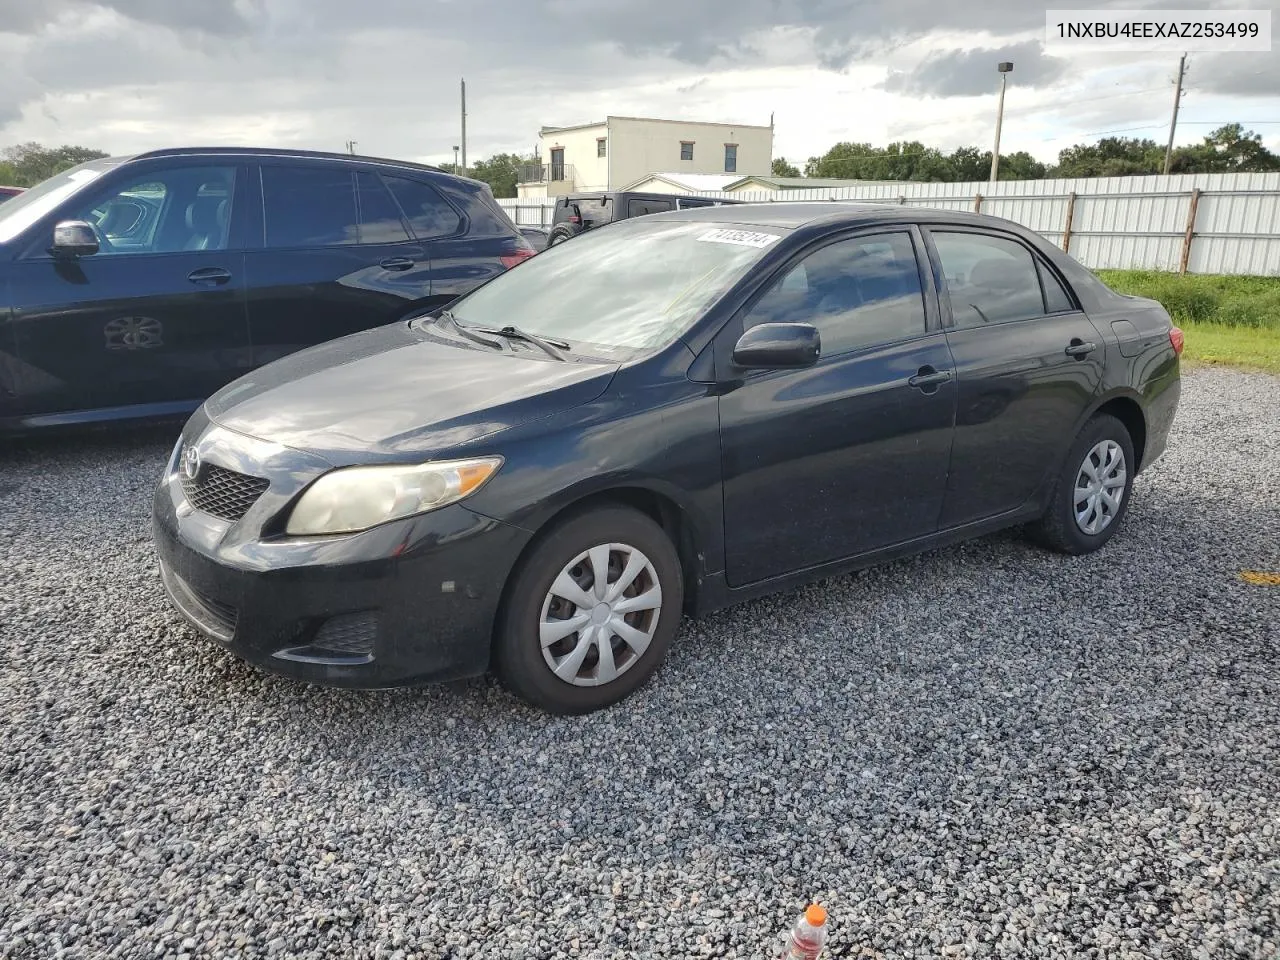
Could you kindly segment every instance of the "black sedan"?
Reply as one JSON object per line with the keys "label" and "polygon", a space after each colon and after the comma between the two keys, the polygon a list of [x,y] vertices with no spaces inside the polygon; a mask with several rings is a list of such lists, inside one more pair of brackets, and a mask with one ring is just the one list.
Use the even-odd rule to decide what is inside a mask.
{"label": "black sedan", "polygon": [[887,206],[782,203],[676,212],[619,222],[529,260],[441,310],[305,350],[249,374],[217,393],[188,422],[155,493],[154,530],[164,584],[178,609],[197,627],[252,663],[311,682],[371,688],[478,674],[492,666],[519,695],[552,712],[585,712],[615,703],[643,684],[660,664],[684,613],[695,615],[762,594],[1012,525],[1028,524],[1041,543],[1073,555],[1100,549],[1122,524],[1135,476],[1162,453],[1178,401],[1181,334],[1158,303],[1114,294],[1077,263],[1027,229],[989,217]]}

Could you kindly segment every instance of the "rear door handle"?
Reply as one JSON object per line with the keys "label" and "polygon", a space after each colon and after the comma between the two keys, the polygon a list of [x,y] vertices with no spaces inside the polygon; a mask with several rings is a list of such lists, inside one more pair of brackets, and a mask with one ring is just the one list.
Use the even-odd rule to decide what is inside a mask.
{"label": "rear door handle", "polygon": [[231,280],[232,275],[227,269],[216,267],[207,267],[194,270],[188,274],[187,278],[190,282],[201,285],[222,285]]}
{"label": "rear door handle", "polygon": [[1065,354],[1069,356],[1081,359],[1097,349],[1096,343],[1092,342],[1085,342],[1077,338],[1073,338],[1069,345],[1065,349]]}
{"label": "rear door handle", "polygon": [[920,368],[917,374],[907,380],[909,386],[931,392],[930,387],[935,388],[939,385],[948,382],[952,379],[952,373],[948,371],[939,371],[927,365]]}
{"label": "rear door handle", "polygon": [[416,264],[412,259],[400,257],[382,259],[379,264],[382,268],[392,271],[403,271],[411,269]]}

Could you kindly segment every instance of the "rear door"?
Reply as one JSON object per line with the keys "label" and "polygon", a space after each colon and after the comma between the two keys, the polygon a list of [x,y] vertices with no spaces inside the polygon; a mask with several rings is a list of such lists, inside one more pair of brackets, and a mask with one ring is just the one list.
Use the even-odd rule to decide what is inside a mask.
{"label": "rear door", "polygon": [[927,230],[933,261],[943,280],[941,293],[948,340],[956,365],[958,397],[955,441],[941,525],[944,529],[1014,511],[1034,495],[1070,442],[1079,421],[1101,386],[1106,344],[1088,317],[1081,311],[1054,270],[1022,240],[1010,234],[963,227],[938,227]]}
{"label": "rear door", "polygon": [[431,264],[426,245],[412,237],[397,204],[376,168],[333,161],[289,161],[263,161],[258,174],[262,216],[260,247],[249,254],[248,314],[256,364],[266,363],[307,346],[394,321],[431,296]]}
{"label": "rear door", "polygon": [[72,259],[56,259],[47,252],[52,237],[37,237],[10,267],[14,348],[20,361],[15,412],[26,416],[140,404],[176,410],[192,406],[251,367],[245,297],[244,251],[248,166],[204,157],[131,165],[60,213],[58,220],[87,220],[95,226],[101,244],[97,253]]}

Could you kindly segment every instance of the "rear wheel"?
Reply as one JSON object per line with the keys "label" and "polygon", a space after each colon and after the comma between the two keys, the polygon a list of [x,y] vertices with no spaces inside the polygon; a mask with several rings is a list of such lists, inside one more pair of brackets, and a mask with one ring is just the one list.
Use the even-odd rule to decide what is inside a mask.
{"label": "rear wheel", "polygon": [[1116,418],[1102,413],[1088,422],[1075,441],[1055,485],[1046,513],[1031,530],[1036,539],[1053,549],[1073,555],[1088,553],[1100,548],[1114,535],[1127,511],[1136,465],[1131,438],[1126,427]]}
{"label": "rear wheel", "polygon": [[556,714],[581,714],[615,704],[643,685],[660,665],[679,625],[683,603],[682,578],[679,557],[666,532],[650,518],[626,507],[595,508],[566,520],[532,549],[515,575],[500,621],[495,647],[495,665],[502,682],[529,703]]}

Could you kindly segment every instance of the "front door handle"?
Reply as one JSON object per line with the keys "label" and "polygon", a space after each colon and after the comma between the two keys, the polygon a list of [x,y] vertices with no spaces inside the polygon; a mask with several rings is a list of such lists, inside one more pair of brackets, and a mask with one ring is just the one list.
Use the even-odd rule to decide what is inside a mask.
{"label": "front door handle", "polygon": [[229,270],[217,267],[198,268],[187,275],[187,279],[191,282],[200,285],[221,285],[229,282],[232,276]]}
{"label": "front door handle", "polygon": [[939,371],[930,365],[920,367],[917,374],[909,378],[907,382],[909,386],[919,389],[926,393],[936,392],[938,386],[951,380],[952,376],[951,371]]}
{"label": "front door handle", "polygon": [[1085,342],[1078,338],[1073,338],[1070,343],[1065,349],[1065,354],[1078,359],[1083,359],[1089,354],[1097,349],[1096,343],[1090,342]]}
{"label": "front door handle", "polygon": [[382,259],[379,264],[384,269],[394,271],[403,271],[411,269],[416,264],[412,259],[400,257]]}

